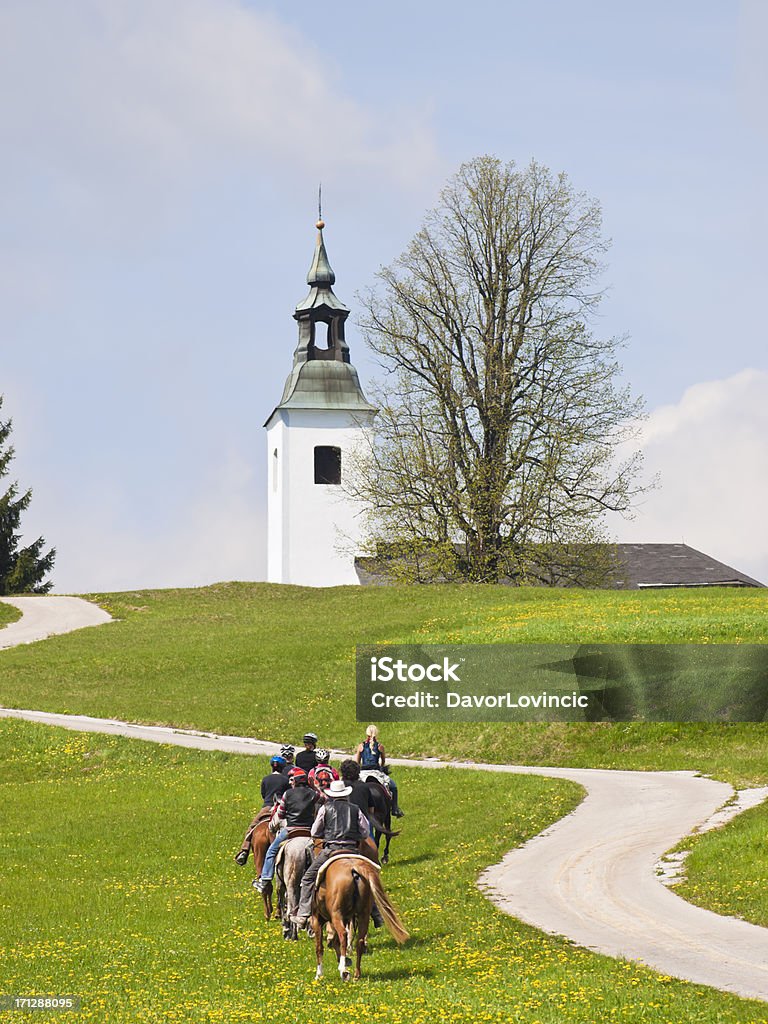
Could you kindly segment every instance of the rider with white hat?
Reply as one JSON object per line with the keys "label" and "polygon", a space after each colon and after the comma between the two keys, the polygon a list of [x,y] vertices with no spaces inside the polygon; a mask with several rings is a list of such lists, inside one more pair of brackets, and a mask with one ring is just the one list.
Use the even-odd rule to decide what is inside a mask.
{"label": "rider with white hat", "polygon": [[342,852],[357,852],[359,841],[369,835],[369,822],[359,807],[350,803],[348,798],[353,789],[341,780],[333,780],[325,792],[327,799],[318,812],[311,830],[312,837],[323,838],[323,848],[306,871],[302,880],[300,904],[297,913],[292,920],[300,927],[305,927],[310,915],[315,883],[320,867],[333,855]]}

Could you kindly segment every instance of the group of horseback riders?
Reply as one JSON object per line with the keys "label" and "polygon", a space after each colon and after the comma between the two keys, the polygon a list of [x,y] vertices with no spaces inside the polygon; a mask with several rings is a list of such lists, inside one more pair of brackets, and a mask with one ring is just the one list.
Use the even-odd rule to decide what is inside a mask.
{"label": "group of horseback riders", "polygon": [[[375,805],[371,790],[364,779],[373,776],[387,792],[391,801],[391,813],[398,818],[404,815],[398,804],[397,788],[388,772],[385,752],[378,740],[378,729],[372,724],[366,731],[366,738],[357,748],[354,757],[342,761],[339,772],[329,763],[331,751],[317,747],[318,736],[310,732],[303,736],[304,749],[297,754],[292,746],[286,745],[270,761],[271,772],[261,782],[262,808],[250,825],[235,859],[241,866],[247,863],[254,828],[269,813],[269,829],[275,836],[267,851],[260,874],[253,884],[260,893],[271,884],[280,847],[292,836],[303,835],[322,840],[323,848],[308,867],[302,880],[299,909],[292,919],[299,929],[307,926],[316,879],[322,865],[332,856],[357,849],[360,843],[374,835]],[[379,913],[374,906],[374,924]]]}

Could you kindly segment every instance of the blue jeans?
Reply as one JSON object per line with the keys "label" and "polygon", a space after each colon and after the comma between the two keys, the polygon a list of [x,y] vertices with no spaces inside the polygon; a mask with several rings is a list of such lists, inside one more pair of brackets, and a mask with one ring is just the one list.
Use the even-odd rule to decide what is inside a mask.
{"label": "blue jeans", "polygon": [[398,792],[396,783],[394,779],[389,775],[389,786],[392,797],[393,804],[396,808],[398,805]]}
{"label": "blue jeans", "polygon": [[265,881],[273,879],[275,868],[275,861],[280,847],[287,839],[289,834],[287,828],[283,828],[277,835],[269,847],[267,851],[261,873],[261,879]]}

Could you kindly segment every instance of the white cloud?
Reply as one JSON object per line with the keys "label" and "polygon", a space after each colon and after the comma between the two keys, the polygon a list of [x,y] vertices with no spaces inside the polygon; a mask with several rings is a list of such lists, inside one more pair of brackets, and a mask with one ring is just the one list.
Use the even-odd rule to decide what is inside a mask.
{"label": "white cloud", "polygon": [[[266,575],[266,523],[258,482],[252,466],[233,449],[201,480],[189,505],[174,505],[174,518],[156,523],[153,530],[145,519],[132,522],[125,516],[131,497],[118,489],[114,483],[82,492],[78,506],[59,512],[56,522],[57,563],[52,576],[57,594],[173,587],[192,587],[225,580],[263,580]],[[30,515],[27,526],[43,522],[47,513],[51,522],[54,513],[37,504],[34,521]]]}
{"label": "white cloud", "polygon": [[224,159],[274,162],[282,178],[288,168],[336,173],[340,168],[366,169],[405,185],[435,161],[431,132],[420,111],[371,110],[346,94],[334,67],[335,57],[271,17],[232,0],[80,0],[65,5],[56,0],[10,0],[0,12],[0,109],[4,124],[4,143],[13,147],[15,160],[41,167],[44,159],[52,177],[72,169],[81,187],[86,175],[101,180],[106,171],[133,182],[163,174],[175,177],[179,186]]}
{"label": "white cloud", "polygon": [[687,389],[678,403],[654,409],[643,428],[640,442],[648,475],[660,473],[660,488],[647,496],[634,521],[628,522],[613,520],[610,525],[620,541],[686,543],[768,584],[768,532],[765,527],[768,510],[768,372],[748,369],[726,379],[697,384]]}

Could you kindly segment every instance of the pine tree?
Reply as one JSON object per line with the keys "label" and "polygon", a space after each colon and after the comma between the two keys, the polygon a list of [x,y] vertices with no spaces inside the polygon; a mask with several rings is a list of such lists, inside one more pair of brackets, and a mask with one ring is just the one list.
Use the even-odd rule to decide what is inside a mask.
{"label": "pine tree", "polygon": [[[43,582],[45,577],[52,569],[55,558],[55,548],[44,554],[45,539],[41,537],[28,546],[19,548],[21,515],[30,505],[32,490],[19,494],[18,482],[12,482],[3,495],[0,489],[0,595],[31,593],[44,594],[52,588],[52,581]],[[12,420],[0,421],[0,482],[8,473],[8,467],[14,456],[14,449],[8,442],[12,427]],[[3,399],[0,395],[0,410]]]}

